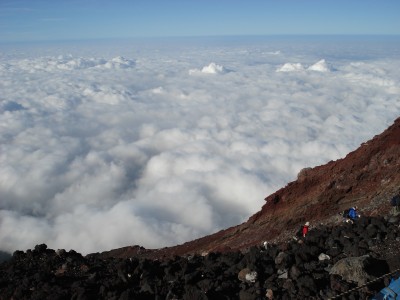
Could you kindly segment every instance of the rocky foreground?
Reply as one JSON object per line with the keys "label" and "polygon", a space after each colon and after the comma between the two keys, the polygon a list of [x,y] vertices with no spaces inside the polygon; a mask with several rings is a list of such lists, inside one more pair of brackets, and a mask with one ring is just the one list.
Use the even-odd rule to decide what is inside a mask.
{"label": "rocky foreground", "polygon": [[10,260],[0,264],[0,299],[137,299],[260,299],[357,299],[367,299],[389,283],[390,275],[400,268],[400,217],[389,215],[383,218],[363,217],[355,224],[345,223],[335,226],[315,226],[304,239],[292,239],[279,245],[253,246],[245,250],[224,253],[220,252],[212,252],[202,255],[192,255],[154,260],[138,256],[129,258],[106,258],[100,253],[83,256],[75,251],[55,250],[47,249],[46,244],[38,245],[32,250],[16,251]]}

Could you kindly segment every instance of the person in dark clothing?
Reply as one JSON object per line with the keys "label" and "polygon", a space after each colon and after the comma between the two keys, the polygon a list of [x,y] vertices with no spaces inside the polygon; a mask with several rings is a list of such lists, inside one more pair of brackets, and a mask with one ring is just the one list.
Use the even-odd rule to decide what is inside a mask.
{"label": "person in dark clothing", "polygon": [[396,215],[400,214],[400,192],[396,194],[391,200],[391,204],[393,207],[392,213],[396,216]]}

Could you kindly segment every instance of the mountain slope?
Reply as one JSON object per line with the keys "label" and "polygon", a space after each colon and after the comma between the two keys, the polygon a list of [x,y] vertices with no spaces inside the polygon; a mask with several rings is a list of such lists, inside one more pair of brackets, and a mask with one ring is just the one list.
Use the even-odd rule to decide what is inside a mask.
{"label": "mountain slope", "polygon": [[213,251],[223,252],[233,250],[241,250],[253,245],[260,245],[264,240],[277,243],[289,239],[300,225],[307,221],[311,222],[311,228],[323,224],[332,224],[341,222],[340,212],[347,208],[356,205],[360,208],[362,215],[375,216],[386,213],[390,210],[389,199],[400,190],[400,117],[389,128],[369,141],[363,144],[356,150],[348,154],[345,158],[330,162],[321,166],[303,169],[298,175],[298,179],[290,183],[285,187],[266,197],[266,202],[260,211],[241,224],[202,238],[179,245],[160,249],[145,249],[139,246],[126,247],[102,253],[102,256],[125,257],[138,256],[158,259],[177,255],[181,256],[196,253],[207,253]]}

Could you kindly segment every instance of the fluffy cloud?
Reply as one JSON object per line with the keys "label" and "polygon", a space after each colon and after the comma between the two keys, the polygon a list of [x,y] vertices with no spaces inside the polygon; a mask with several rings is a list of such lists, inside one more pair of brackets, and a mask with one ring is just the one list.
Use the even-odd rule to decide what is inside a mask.
{"label": "fluffy cloud", "polygon": [[285,64],[278,68],[277,71],[278,72],[288,72],[299,71],[304,70],[304,68],[302,64],[300,63],[285,63]]}
{"label": "fluffy cloud", "polygon": [[210,74],[222,74],[227,72],[226,68],[213,62],[208,65],[203,67],[201,70],[195,69],[193,69],[189,70],[189,74],[195,74],[199,73]]}
{"label": "fluffy cloud", "polygon": [[308,70],[320,72],[329,72],[330,70],[330,68],[326,62],[325,59],[323,59],[308,67]]}
{"label": "fluffy cloud", "polygon": [[324,59],[322,59],[308,67],[304,67],[302,63],[286,63],[283,65],[277,68],[276,72],[291,72],[302,71],[306,70],[320,72],[327,72],[331,71],[331,68]]}
{"label": "fluffy cloud", "polygon": [[121,56],[118,56],[108,60],[101,58],[92,58],[74,57],[71,55],[60,55],[56,57],[52,56],[46,57],[41,57],[33,59],[23,59],[18,61],[13,64],[4,64],[0,67],[3,69],[17,68],[32,73],[39,71],[46,71],[53,72],[57,70],[82,70],[91,68],[108,69],[125,69],[135,67],[135,61],[127,59]]}
{"label": "fluffy cloud", "polygon": [[[265,197],[295,178],[302,168],[315,166],[343,156],[386,128],[399,114],[400,60],[379,44],[367,47],[342,44],[340,49],[327,49],[320,45],[296,44],[277,50],[282,44],[259,43],[251,46],[241,43],[227,47],[213,45],[201,50],[183,45],[163,49],[136,44],[110,47],[78,46],[67,48],[36,48],[28,54],[24,49],[12,49],[0,55],[0,244],[3,251],[31,248],[43,242],[54,248],[75,249],[85,253],[138,244],[148,248],[170,246],[243,222],[263,205]],[[197,70],[192,66],[205,66]]]}

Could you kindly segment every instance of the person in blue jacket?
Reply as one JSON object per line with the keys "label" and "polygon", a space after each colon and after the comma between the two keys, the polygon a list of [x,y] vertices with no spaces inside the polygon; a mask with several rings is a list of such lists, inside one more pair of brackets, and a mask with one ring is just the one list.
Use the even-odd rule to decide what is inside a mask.
{"label": "person in blue jacket", "polygon": [[392,278],[390,283],[388,287],[383,288],[380,292],[371,298],[371,300],[399,300],[400,298],[400,277],[396,279]]}
{"label": "person in blue jacket", "polygon": [[353,206],[355,207],[350,208],[348,213],[348,217],[352,222],[353,220],[353,222],[357,220],[360,216],[357,211],[358,207],[357,206]]}

